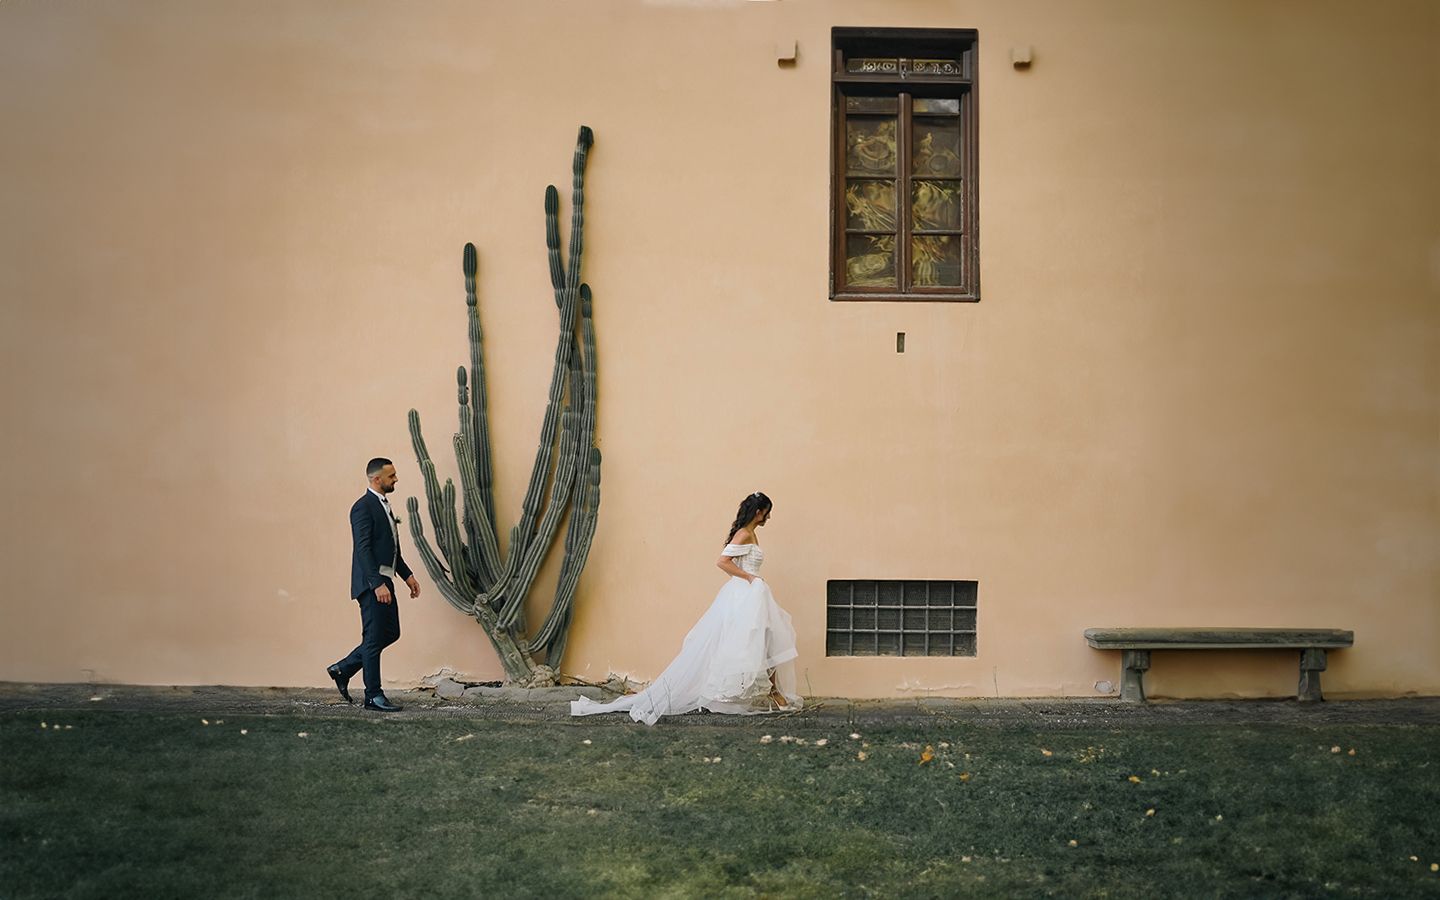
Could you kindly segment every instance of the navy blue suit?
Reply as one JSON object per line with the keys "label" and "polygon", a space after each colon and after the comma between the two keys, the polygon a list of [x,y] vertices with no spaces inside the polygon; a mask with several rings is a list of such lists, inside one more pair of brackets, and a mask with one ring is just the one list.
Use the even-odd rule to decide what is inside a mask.
{"label": "navy blue suit", "polygon": [[[413,575],[399,551],[397,540],[398,520],[394,521],[394,531],[381,501],[374,492],[368,490],[351,508],[350,517],[353,545],[350,595],[359,603],[362,623],[361,643],[344,659],[335,665],[346,680],[363,669],[366,700],[381,695],[380,654],[383,649],[398,640],[400,634],[398,596],[393,579],[381,573],[380,567],[390,565],[393,559],[395,571],[403,581]],[[383,585],[389,589],[393,600],[383,605],[376,597],[375,589]]]}

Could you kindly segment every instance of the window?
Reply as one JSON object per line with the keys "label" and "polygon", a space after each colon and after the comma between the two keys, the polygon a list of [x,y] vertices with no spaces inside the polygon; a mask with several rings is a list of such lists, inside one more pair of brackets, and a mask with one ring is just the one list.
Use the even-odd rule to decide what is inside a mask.
{"label": "window", "polygon": [[835,300],[933,300],[974,301],[979,300],[976,162],[976,30],[833,29],[832,255],[831,298]]}
{"label": "window", "polygon": [[827,583],[827,656],[976,656],[978,582],[963,581],[832,580]]}

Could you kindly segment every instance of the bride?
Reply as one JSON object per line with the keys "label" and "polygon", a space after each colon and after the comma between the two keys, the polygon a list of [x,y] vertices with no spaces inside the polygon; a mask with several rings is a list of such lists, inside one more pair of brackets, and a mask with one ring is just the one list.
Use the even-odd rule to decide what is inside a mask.
{"label": "bride", "polygon": [[796,637],[790,616],[777,604],[769,588],[758,574],[765,554],[756,541],[756,531],[770,519],[773,503],[758,491],[743,499],[716,567],[730,575],[711,605],[685,638],[679,654],[645,690],[601,704],[584,697],[571,703],[571,716],[625,711],[635,720],[652,726],[661,716],[704,710],[720,713],[741,714],[797,709],[803,704],[796,689],[792,662],[797,656]]}

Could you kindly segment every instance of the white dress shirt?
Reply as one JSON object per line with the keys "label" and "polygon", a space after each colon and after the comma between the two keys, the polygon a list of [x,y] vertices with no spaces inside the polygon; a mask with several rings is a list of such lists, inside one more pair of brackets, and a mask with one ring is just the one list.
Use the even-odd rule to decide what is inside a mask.
{"label": "white dress shirt", "polygon": [[394,551],[390,565],[380,564],[379,569],[380,574],[393,579],[396,577],[395,565],[398,561],[398,530],[396,521],[387,498],[384,494],[369,488],[370,493],[374,494],[382,503],[392,535]]}

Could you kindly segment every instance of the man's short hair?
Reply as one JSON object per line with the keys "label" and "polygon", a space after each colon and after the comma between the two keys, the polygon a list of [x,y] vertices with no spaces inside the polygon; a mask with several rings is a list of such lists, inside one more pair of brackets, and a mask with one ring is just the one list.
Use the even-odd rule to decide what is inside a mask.
{"label": "man's short hair", "polygon": [[377,457],[372,459],[367,463],[366,472],[368,478],[373,478],[381,473],[386,465],[393,465],[392,460],[382,457]]}

